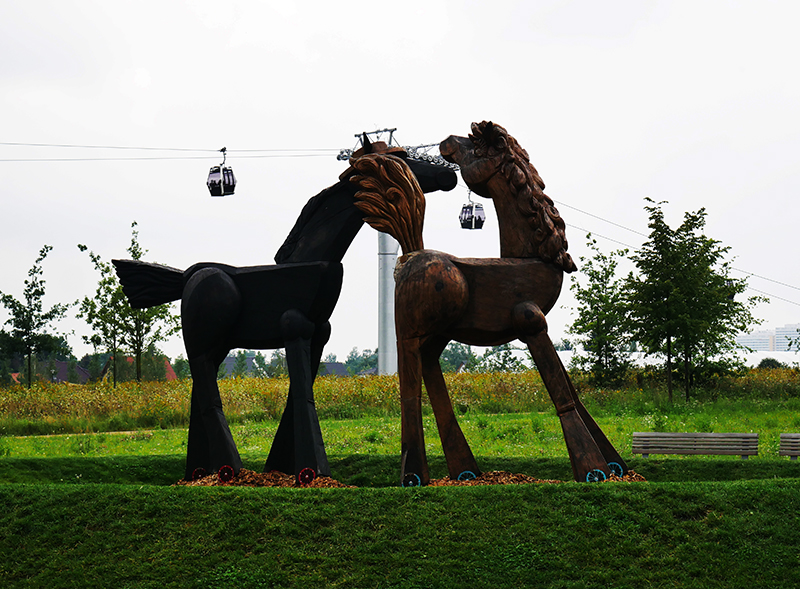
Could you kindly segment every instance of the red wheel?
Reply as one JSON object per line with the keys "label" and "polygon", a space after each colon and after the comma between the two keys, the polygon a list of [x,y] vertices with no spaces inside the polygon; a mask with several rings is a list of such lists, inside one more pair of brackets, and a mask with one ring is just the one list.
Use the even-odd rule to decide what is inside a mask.
{"label": "red wheel", "polygon": [[206,476],[207,472],[205,468],[199,467],[195,469],[194,470],[192,474],[191,480],[197,480],[202,478]]}
{"label": "red wheel", "polygon": [[303,468],[297,476],[298,482],[302,485],[307,485],[311,483],[317,477],[316,473],[313,469],[309,468]]}
{"label": "red wheel", "polygon": [[233,469],[230,465],[225,465],[220,468],[218,472],[218,478],[220,482],[228,482],[232,480],[235,474]]}

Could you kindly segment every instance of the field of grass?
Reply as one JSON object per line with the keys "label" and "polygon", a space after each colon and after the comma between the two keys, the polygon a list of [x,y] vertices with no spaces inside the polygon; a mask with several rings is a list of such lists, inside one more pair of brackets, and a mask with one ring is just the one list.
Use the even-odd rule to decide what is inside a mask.
{"label": "field of grass", "polygon": [[[779,433],[800,430],[800,395],[796,395],[797,375],[787,371],[784,380],[750,375],[748,388],[735,383],[703,393],[697,401],[667,404],[661,390],[583,391],[587,407],[630,465],[649,482],[406,489],[399,488],[399,425],[393,380],[349,379],[358,385],[348,390],[340,381],[317,395],[333,477],[357,489],[296,489],[172,486],[183,474],[186,432],[178,410],[189,398],[188,384],[149,385],[112,392],[71,387],[0,393],[0,421],[7,429],[0,439],[0,587],[234,587],[588,587],[800,587],[800,463],[776,456]],[[571,472],[557,417],[530,374],[451,383],[462,426],[482,469],[525,473],[543,479],[571,480]],[[751,431],[760,433],[760,455],[745,461],[737,457],[631,457],[632,431]],[[254,409],[273,404],[278,415],[285,390],[269,394],[247,378],[222,391],[225,405],[246,468],[261,471],[278,423]],[[433,478],[447,474],[433,419],[426,415],[426,440]],[[61,434],[17,436],[28,428],[37,433],[67,431]],[[92,408],[74,406],[89,400]]]}

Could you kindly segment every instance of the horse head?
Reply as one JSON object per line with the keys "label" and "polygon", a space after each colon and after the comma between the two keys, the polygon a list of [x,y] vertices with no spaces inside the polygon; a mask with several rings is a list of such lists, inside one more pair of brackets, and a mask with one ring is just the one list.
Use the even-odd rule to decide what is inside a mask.
{"label": "horse head", "polygon": [[440,151],[444,159],[460,166],[462,177],[472,191],[483,197],[492,199],[497,211],[501,236],[501,256],[506,257],[537,257],[547,262],[555,263],[567,272],[577,270],[576,266],[566,250],[565,225],[552,200],[543,191],[545,185],[535,168],[530,162],[528,154],[504,128],[489,121],[471,124],[471,132],[468,137],[450,136],[440,144]]}

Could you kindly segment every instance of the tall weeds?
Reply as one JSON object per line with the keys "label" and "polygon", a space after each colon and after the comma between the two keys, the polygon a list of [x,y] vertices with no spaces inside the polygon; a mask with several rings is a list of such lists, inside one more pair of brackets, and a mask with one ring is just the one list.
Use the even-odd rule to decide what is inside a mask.
{"label": "tall weeds", "polygon": [[[168,382],[121,383],[115,388],[105,383],[83,385],[36,383],[31,389],[15,386],[0,389],[0,435],[38,434],[101,431],[120,431],[144,428],[167,428],[188,425],[191,390],[191,379]],[[447,374],[445,378],[456,414],[539,412],[552,411],[552,403],[537,371],[522,373]],[[322,377],[315,381],[316,408],[321,419],[341,419],[378,416],[398,416],[400,412],[398,379],[394,376]],[[754,369],[717,380],[713,387],[696,392],[694,403],[718,402],[722,400],[771,404],[777,402],[800,409],[800,371],[793,369]],[[617,389],[590,388],[587,376],[576,372],[571,378],[588,408],[613,413],[670,413],[665,391],[654,374],[632,373],[624,387]],[[278,419],[283,411],[289,388],[289,379],[238,378],[221,380],[219,384],[225,413],[230,423]]]}

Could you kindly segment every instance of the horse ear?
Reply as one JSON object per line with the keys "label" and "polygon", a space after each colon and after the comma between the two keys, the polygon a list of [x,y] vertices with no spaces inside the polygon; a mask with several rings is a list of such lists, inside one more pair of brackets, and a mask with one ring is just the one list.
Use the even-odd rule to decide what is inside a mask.
{"label": "horse ear", "polygon": [[364,154],[368,154],[373,152],[372,147],[372,145],[366,133],[367,132],[364,132],[362,138],[362,145],[364,149]]}

